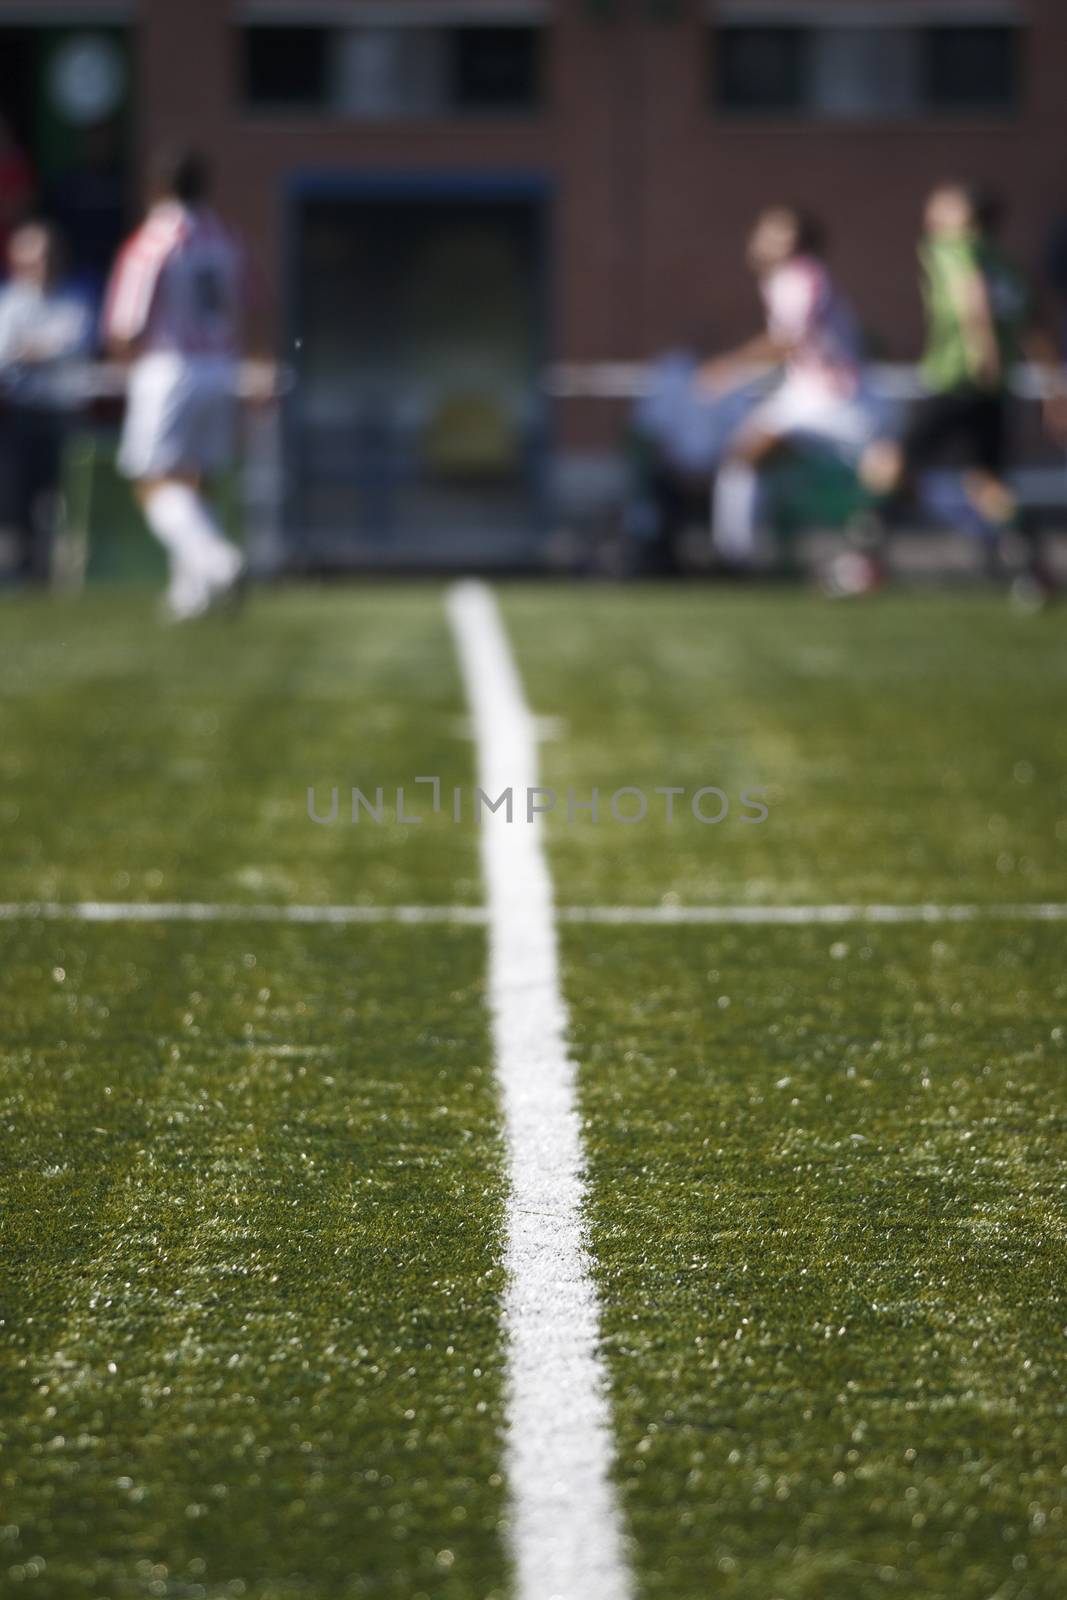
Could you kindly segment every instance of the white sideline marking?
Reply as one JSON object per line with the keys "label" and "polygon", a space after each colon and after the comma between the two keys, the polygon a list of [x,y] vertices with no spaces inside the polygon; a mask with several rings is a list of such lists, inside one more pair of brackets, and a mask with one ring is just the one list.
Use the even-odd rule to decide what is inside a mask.
{"label": "white sideline marking", "polygon": [[[1067,922],[1067,905],[1055,901],[1029,906],[871,906],[556,906],[557,922],[594,923],[601,926],[699,926],[742,925],[788,928],[825,923],[868,922]],[[218,904],[202,901],[26,901],[0,904],[0,922],[229,922],[370,923],[453,923],[480,928],[490,921],[490,912],[481,906],[277,906]]]}
{"label": "white sideline marking", "polygon": [[[987,921],[1067,921],[1067,903],[988,904],[834,905],[794,906],[732,905],[708,906],[577,906],[556,908],[556,921],[574,924],[671,926],[698,925],[803,925],[862,923],[961,923]],[[42,920],[99,923],[132,922],[243,922],[352,925],[384,923],[486,925],[491,917],[484,907],[460,905],[422,906],[306,905],[181,902],[25,902],[0,904],[0,921]]]}
{"label": "white sideline marking", "polygon": [[[509,1376],[508,1474],[512,1504],[511,1534],[518,1600],[628,1600],[631,1592],[621,1521],[610,1478],[613,1444],[605,1378],[598,1354],[599,1312],[585,1241],[583,1154],[575,1091],[575,1069],[565,1046],[566,1013],[560,987],[552,890],[539,819],[508,825],[503,811],[485,817],[480,842],[489,914],[489,997],[497,1071],[503,1102],[509,1164],[506,1315]],[[508,787],[521,797],[538,784],[537,731],[494,600],[483,584],[463,583],[449,591],[448,610],[477,734],[479,783],[493,799]]]}

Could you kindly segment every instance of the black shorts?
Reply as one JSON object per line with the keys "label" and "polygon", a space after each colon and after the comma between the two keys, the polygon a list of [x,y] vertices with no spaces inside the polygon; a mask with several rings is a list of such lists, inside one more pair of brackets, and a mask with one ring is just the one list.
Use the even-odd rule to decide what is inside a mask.
{"label": "black shorts", "polygon": [[1007,464],[1008,448],[1008,406],[1004,393],[991,393],[971,387],[961,387],[930,396],[916,404],[902,440],[907,466],[915,471],[939,464],[981,468],[996,476],[1002,475]]}

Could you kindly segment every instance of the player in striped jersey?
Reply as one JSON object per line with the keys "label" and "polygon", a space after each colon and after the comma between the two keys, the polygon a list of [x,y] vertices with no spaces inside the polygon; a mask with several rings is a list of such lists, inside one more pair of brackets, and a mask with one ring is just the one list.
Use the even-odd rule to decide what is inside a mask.
{"label": "player in striped jersey", "polygon": [[104,336],[113,356],[129,363],[127,411],[119,455],[120,470],[132,481],[150,528],[168,552],[171,576],[165,607],[173,620],[197,616],[240,581],[243,556],[225,537],[203,491],[204,477],[231,464],[235,451],[237,370],[246,297],[245,255],[232,233],[208,206],[209,174],[203,159],[189,151],[162,160],[157,168],[154,201],[143,223],[126,243],[113,270],[104,309]]}

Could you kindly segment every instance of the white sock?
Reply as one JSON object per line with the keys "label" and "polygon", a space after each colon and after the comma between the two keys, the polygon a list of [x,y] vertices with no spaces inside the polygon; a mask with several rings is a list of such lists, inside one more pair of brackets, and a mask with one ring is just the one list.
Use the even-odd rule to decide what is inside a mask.
{"label": "white sock", "polygon": [[240,552],[226,540],[204,500],[188,484],[166,483],[154,488],[145,501],[145,515],[152,531],[168,551],[171,567],[171,598],[180,609],[189,610],[206,603],[213,593],[231,583],[243,565]]}
{"label": "white sock", "polygon": [[727,462],[716,475],[712,501],[712,534],[714,547],[722,555],[739,562],[751,562],[756,552],[758,476],[754,469],[742,462]]}

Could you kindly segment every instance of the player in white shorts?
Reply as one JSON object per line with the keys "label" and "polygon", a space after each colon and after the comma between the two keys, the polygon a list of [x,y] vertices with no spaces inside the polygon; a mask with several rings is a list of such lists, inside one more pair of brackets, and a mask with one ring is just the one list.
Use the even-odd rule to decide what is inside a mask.
{"label": "player in white shorts", "polygon": [[203,493],[204,477],[233,463],[236,439],[236,382],[246,288],[245,256],[235,237],[207,205],[210,174],[202,158],[187,152],[161,160],[156,177],[155,198],[144,222],[123,247],[112,274],[104,308],[104,337],[115,358],[130,362],[126,418],[118,457],[120,471],[132,481],[150,528],[168,552],[171,576],[165,607],[174,620],[196,617],[240,581],[244,563],[241,553],[225,536]]}
{"label": "player in white shorts", "polygon": [[728,448],[716,478],[712,510],[713,540],[718,554],[735,565],[750,565],[755,553],[758,519],[758,472],[782,447],[827,452],[856,466],[883,426],[878,407],[864,387],[860,330],[851,305],[835,285],[822,258],[822,235],[820,225],[793,208],[777,207],[762,213],[748,241],[748,262],[757,277],[767,316],[766,331],[729,355],[713,360],[702,369],[701,384],[720,393],[750,379],[754,368],[773,365],[784,368],[781,384],[749,416]]}

